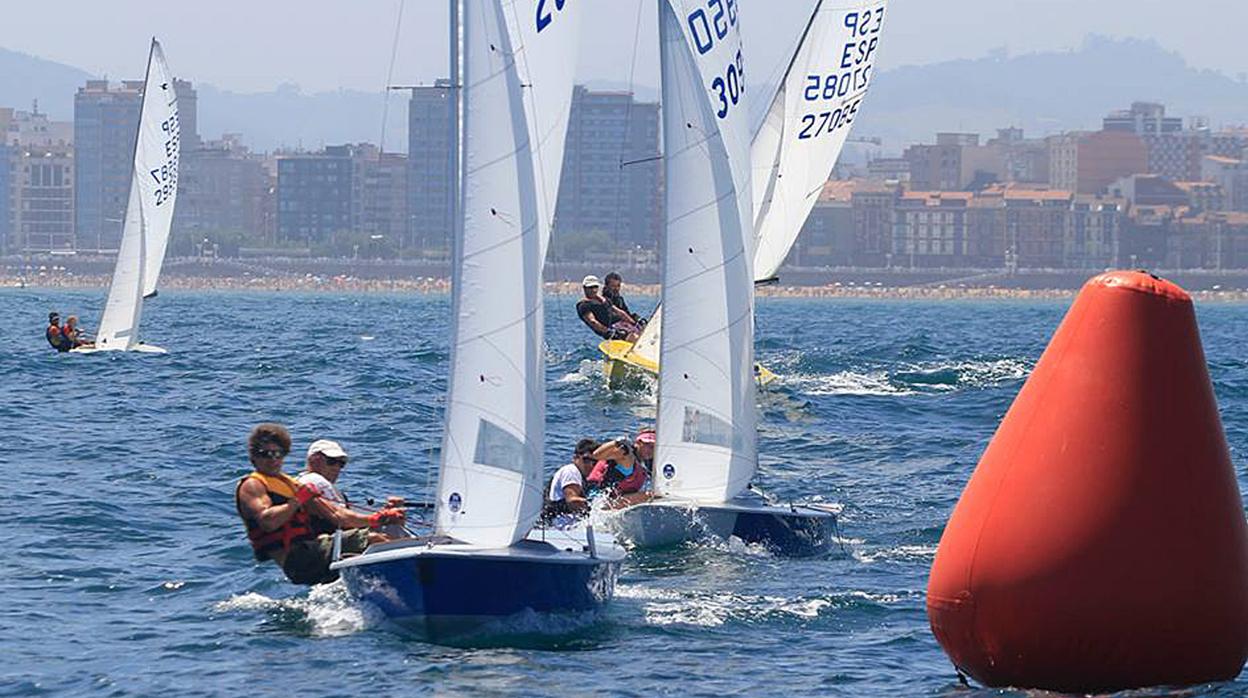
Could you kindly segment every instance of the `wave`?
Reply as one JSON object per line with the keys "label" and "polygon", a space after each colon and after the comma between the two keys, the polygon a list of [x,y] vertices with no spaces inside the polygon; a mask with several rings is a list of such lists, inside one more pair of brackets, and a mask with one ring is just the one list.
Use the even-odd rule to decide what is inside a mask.
{"label": "wave", "polygon": [[812,396],[845,395],[904,396],[950,392],[960,390],[990,388],[1025,379],[1033,367],[1032,362],[1014,358],[1001,358],[955,361],[933,361],[887,367],[845,370],[830,374],[796,374],[782,377],[782,384]]}
{"label": "wave", "polygon": [[885,607],[906,601],[909,595],[900,593],[880,593],[857,590],[848,590],[824,595],[790,597],[773,595],[665,589],[636,585],[619,585],[616,592],[618,598],[639,601],[642,606],[646,625],[718,627],[734,623],[761,623],[786,620],[804,623],[841,610],[853,610],[865,607]]}
{"label": "wave", "polygon": [[304,628],[314,637],[336,637],[350,635],[381,624],[384,618],[380,610],[369,604],[357,601],[351,597],[343,583],[339,580],[332,583],[312,586],[306,595],[275,599],[256,592],[249,592],[233,596],[214,605],[214,610],[223,613],[236,613],[261,612]]}

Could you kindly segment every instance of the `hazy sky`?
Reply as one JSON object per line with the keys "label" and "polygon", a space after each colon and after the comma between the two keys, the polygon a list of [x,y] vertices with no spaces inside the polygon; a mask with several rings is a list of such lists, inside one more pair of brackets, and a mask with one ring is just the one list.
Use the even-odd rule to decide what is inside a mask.
{"label": "hazy sky", "polygon": [[[400,4],[404,9],[394,83],[428,82],[446,72],[446,0],[181,0],[167,4],[144,0],[58,0],[54,2],[5,2],[0,15],[0,47],[36,55],[114,78],[138,77],[144,66],[147,36],[161,37],[174,74],[234,91],[266,91],[282,83],[296,83],[309,92],[343,87],[377,91],[385,81]],[[1153,38],[1197,67],[1217,69],[1232,76],[1248,71],[1248,51],[1243,50],[1243,28],[1248,25],[1248,3],[1243,0],[1186,0],[1180,3],[1142,0],[893,0],[880,60],[882,68],[982,55],[1004,45],[1013,53],[1076,47],[1088,33]],[[580,78],[628,82],[640,9],[640,41],[634,81],[647,86],[657,84],[655,0],[569,0],[588,3]],[[755,80],[777,70],[815,0],[740,0],[749,61],[756,67]]]}

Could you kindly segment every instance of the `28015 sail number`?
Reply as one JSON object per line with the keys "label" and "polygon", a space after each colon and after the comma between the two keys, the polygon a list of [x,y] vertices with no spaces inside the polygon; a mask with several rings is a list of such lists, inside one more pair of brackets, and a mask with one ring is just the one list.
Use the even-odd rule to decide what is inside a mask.
{"label": "28015 sail number", "polygon": [[164,145],[165,164],[158,168],[152,168],[149,172],[156,184],[155,193],[155,205],[160,206],[167,201],[171,200],[176,189],[178,168],[180,131],[177,112],[175,111],[170,117],[161,123],[161,129],[166,138]]}

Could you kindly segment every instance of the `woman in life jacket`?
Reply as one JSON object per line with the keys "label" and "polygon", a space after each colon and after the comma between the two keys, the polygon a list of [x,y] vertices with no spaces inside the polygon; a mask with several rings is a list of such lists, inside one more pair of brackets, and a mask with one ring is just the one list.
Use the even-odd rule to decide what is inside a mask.
{"label": "woman in life jacket", "polygon": [[611,499],[611,507],[619,508],[650,499],[652,495],[645,490],[650,478],[649,463],[653,459],[654,430],[644,430],[631,443],[626,437],[606,442],[592,454],[600,460],[587,479],[592,489],[606,492]]}

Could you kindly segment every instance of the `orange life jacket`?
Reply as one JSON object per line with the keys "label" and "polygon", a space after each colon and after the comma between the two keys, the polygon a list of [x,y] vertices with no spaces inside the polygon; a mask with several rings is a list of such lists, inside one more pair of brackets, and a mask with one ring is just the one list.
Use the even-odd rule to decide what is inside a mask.
{"label": "orange life jacket", "polygon": [[271,531],[265,531],[258,522],[248,517],[242,510],[239,494],[242,485],[249,479],[258,479],[265,487],[269,497],[274,505],[283,504],[295,498],[295,491],[299,486],[298,482],[283,472],[273,477],[256,471],[241,479],[236,489],[236,507],[245,524],[248,536],[257,560],[271,559],[271,553],[277,550],[288,551],[292,543],[316,537],[312,529],[308,513],[300,508],[283,526]]}

